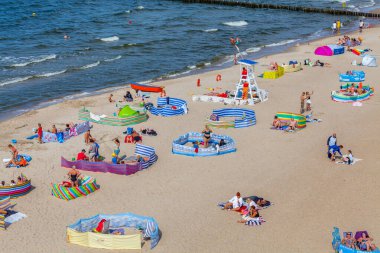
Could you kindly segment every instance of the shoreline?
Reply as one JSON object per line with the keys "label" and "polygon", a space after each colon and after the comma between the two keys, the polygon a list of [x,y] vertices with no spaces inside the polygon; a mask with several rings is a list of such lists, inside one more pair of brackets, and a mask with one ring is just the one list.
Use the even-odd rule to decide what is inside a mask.
{"label": "shoreline", "polygon": [[[274,47],[260,46],[258,52],[249,53],[245,51],[241,55],[250,59],[258,60],[278,54],[285,53],[292,50],[293,48],[321,40],[333,37],[347,35],[357,32],[358,28],[355,26],[350,26],[348,30],[343,32],[339,35],[335,34],[328,34],[315,38],[312,37],[313,34],[309,35],[305,38],[297,39],[291,39],[295,41]],[[74,100],[104,95],[110,92],[119,92],[120,90],[129,88],[129,84],[124,84],[90,92],[84,91],[79,93],[73,94],[43,102],[38,103],[29,110],[21,109],[11,112],[4,116],[0,117],[0,123],[9,120],[13,118],[22,116],[30,112]],[[190,76],[200,75],[209,72],[218,71],[234,67],[236,65],[229,65],[234,61],[223,59],[220,63],[216,63],[208,67],[203,67],[181,71],[177,71],[171,75],[169,73],[162,76],[148,80],[139,81],[138,83],[155,85],[155,83],[160,83]],[[380,26],[380,24],[374,24],[372,27]],[[280,41],[272,44],[282,43],[285,41]],[[231,58],[231,55],[227,56],[223,58]],[[125,83],[135,82],[133,80]],[[373,11],[380,11],[380,8]],[[272,48],[272,50],[267,50],[268,48]],[[203,62],[202,64],[208,64]]]}
{"label": "shoreline", "polygon": [[[70,160],[83,148],[89,149],[83,142],[83,136],[74,137],[63,143],[46,143],[41,145],[33,141],[25,140],[37,123],[42,123],[45,130],[55,123],[61,129],[67,122],[77,122],[78,110],[84,105],[97,114],[103,113],[110,115],[119,108],[107,101],[107,95],[103,94],[64,102],[36,110],[0,123],[2,129],[0,155],[4,158],[10,155],[6,146],[13,138],[19,142],[15,145],[20,151],[34,157],[28,168],[0,168],[5,182],[22,173],[31,178],[34,189],[25,197],[14,200],[18,211],[24,213],[29,217],[13,224],[3,235],[3,249],[6,253],[15,251],[14,245],[33,253],[41,252],[41,244],[46,252],[60,251],[76,253],[106,252],[69,244],[65,240],[65,227],[82,218],[91,217],[97,213],[112,214],[129,212],[154,218],[158,223],[163,235],[154,252],[158,253],[169,252],[234,252],[238,248],[262,253],[287,251],[292,252],[331,252],[331,234],[333,226],[337,226],[343,231],[367,230],[378,245],[380,230],[377,222],[380,194],[378,190],[380,137],[377,132],[380,119],[378,112],[380,99],[377,93],[361,107],[331,101],[331,91],[339,89],[338,74],[354,68],[364,70],[366,74],[366,83],[373,85],[375,92],[379,90],[377,68],[363,68],[351,65],[352,59],[360,59],[352,53],[329,57],[314,56],[314,47],[333,43],[341,34],[293,47],[285,52],[261,58],[255,72],[260,75],[271,61],[284,62],[309,58],[330,63],[331,67],[305,67],[302,71],[286,74],[281,78],[273,80],[257,78],[258,86],[269,91],[269,100],[249,108],[255,111],[257,119],[256,125],[242,129],[213,129],[215,133],[229,136],[235,140],[237,152],[221,156],[198,158],[175,155],[170,151],[172,141],[187,132],[203,130],[205,121],[213,109],[229,107],[222,104],[191,102],[191,95],[207,92],[209,88],[233,89],[240,76],[239,65],[227,68],[154,83],[165,84],[168,96],[182,98],[188,102],[189,114],[168,118],[152,116],[145,122],[133,127],[137,130],[143,127],[155,129],[158,133],[156,137],[144,136],[143,144],[154,147],[159,160],[148,169],[129,176],[83,171],[83,174],[94,177],[102,188],[91,195],[68,202],[51,197],[51,183],[56,183],[65,178],[68,170],[61,167],[60,156]],[[220,211],[216,204],[225,201],[238,191],[244,196],[256,195],[272,201],[275,205],[259,212],[266,221],[261,227],[248,227],[236,222],[239,217],[236,213]],[[313,116],[322,119],[322,123],[311,123],[304,129],[293,133],[271,130],[270,125],[276,112],[299,112],[299,94],[304,91],[314,91],[312,98]],[[339,143],[354,151],[354,156],[363,160],[351,166],[338,165],[326,159],[326,140],[333,132],[337,132]],[[101,154],[109,161],[114,148],[113,139],[117,137],[123,141],[125,128],[93,124],[92,134],[99,141]],[[379,38],[380,27],[374,27],[363,32],[363,47],[371,48],[375,53],[380,51]],[[122,143],[120,153],[130,155],[134,153],[134,145]],[[352,199],[358,199],[365,208],[359,213],[352,210]],[[125,87],[113,93],[117,101],[125,93]],[[150,252],[149,242],[143,248],[142,252]],[[217,83],[214,76],[222,74],[222,81]],[[196,78],[201,78],[201,87],[196,86]],[[154,104],[157,95],[153,94],[151,100]],[[289,231],[298,235],[289,236]],[[355,31],[352,36],[359,37]]]}

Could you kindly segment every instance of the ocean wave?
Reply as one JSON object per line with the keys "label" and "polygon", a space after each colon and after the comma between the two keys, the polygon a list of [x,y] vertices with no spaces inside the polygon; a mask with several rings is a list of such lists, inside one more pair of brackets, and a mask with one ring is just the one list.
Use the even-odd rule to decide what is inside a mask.
{"label": "ocean wave", "polygon": [[89,64],[83,66],[78,68],[78,69],[82,69],[81,70],[90,68],[98,66],[100,63],[100,61],[97,61],[97,62]]}
{"label": "ocean wave", "polygon": [[137,10],[141,10],[145,9],[145,7],[140,5],[141,6],[137,6],[136,8]]}
{"label": "ocean wave", "polygon": [[253,53],[257,52],[261,50],[261,47],[251,47],[253,48],[249,48],[245,50],[247,53]]}
{"label": "ocean wave", "polygon": [[119,37],[117,36],[112,36],[110,37],[100,38],[101,41],[105,42],[109,42],[118,41],[119,39]]}
{"label": "ocean wave", "polygon": [[26,81],[32,79],[40,78],[44,78],[53,76],[65,73],[68,70],[61,70],[63,71],[51,72],[45,73],[33,75],[22,77],[18,77],[10,79],[8,79],[2,82],[0,82],[0,86],[4,86],[6,85],[13,84]]}
{"label": "ocean wave", "polygon": [[122,11],[112,14],[115,16],[120,16],[131,13],[131,10],[125,10],[127,11]]}
{"label": "ocean wave", "polygon": [[3,86],[11,84],[25,81],[30,79],[34,77],[32,76],[28,76],[24,77],[20,77],[4,80],[6,81],[0,82],[0,86]]}
{"label": "ocean wave", "polygon": [[359,8],[368,8],[376,5],[376,2],[373,0],[369,0],[371,1],[367,4],[359,5]]}
{"label": "ocean wave", "polygon": [[111,62],[119,59],[123,57],[120,55],[114,58],[107,59],[103,60],[106,62]]}
{"label": "ocean wave", "polygon": [[128,44],[124,44],[116,46],[113,46],[110,48],[115,49],[122,49],[132,47],[140,47],[144,46],[143,44],[135,43],[126,43]]}
{"label": "ocean wave", "polygon": [[238,21],[224,22],[223,24],[228,26],[239,27],[248,25],[248,22],[247,22],[243,20],[244,21]]}
{"label": "ocean wave", "polygon": [[215,28],[211,28],[211,29],[202,30],[205,32],[216,32],[219,30]]}
{"label": "ocean wave", "polygon": [[299,40],[300,39],[294,39],[290,40],[286,40],[276,43],[269,44],[264,47],[273,47],[280,46],[288,44],[293,43]]}
{"label": "ocean wave", "polygon": [[195,69],[197,67],[194,65],[186,67],[189,69]]}
{"label": "ocean wave", "polygon": [[65,73],[68,70],[61,70],[63,71],[51,72],[46,73],[35,75],[34,74],[33,78],[40,78],[53,76]]}
{"label": "ocean wave", "polygon": [[49,60],[54,59],[58,56],[54,55],[56,54],[53,54],[49,55],[41,56],[33,58],[29,61],[21,63],[17,63],[10,66],[12,67],[23,67],[31,64],[43,62]]}

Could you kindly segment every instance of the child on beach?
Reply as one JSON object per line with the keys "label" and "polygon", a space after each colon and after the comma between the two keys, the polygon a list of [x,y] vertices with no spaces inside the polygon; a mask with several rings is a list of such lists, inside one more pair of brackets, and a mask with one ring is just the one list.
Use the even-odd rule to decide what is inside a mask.
{"label": "child on beach", "polygon": [[306,94],[306,111],[311,111],[311,95],[313,95],[313,90],[311,93],[307,92],[306,92],[305,96]]}
{"label": "child on beach", "polygon": [[43,132],[42,127],[40,123],[38,123],[38,127],[37,131],[38,137],[38,143],[42,144],[42,140]]}

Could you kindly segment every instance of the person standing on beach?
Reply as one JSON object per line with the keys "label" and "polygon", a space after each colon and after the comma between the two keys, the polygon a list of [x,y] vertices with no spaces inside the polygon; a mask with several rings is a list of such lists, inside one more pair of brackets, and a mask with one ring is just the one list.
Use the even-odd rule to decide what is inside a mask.
{"label": "person standing on beach", "polygon": [[362,20],[360,20],[359,25],[359,31],[361,34],[364,27],[364,21]]}
{"label": "person standing on beach", "polygon": [[336,33],[337,29],[337,25],[335,20],[332,25],[333,34],[334,33]]}
{"label": "person standing on beach", "polygon": [[337,140],[336,133],[333,133],[332,136],[329,137],[327,141],[327,144],[329,150],[330,148],[331,147],[337,145]]}
{"label": "person standing on beach", "polygon": [[303,114],[305,110],[304,105],[305,107],[306,93],[307,92],[302,92],[301,97],[300,95],[300,100],[301,106],[300,113]]}
{"label": "person standing on beach", "polygon": [[42,126],[39,122],[38,124],[38,130],[37,128],[38,139],[38,143],[42,144],[42,140],[43,132]]}

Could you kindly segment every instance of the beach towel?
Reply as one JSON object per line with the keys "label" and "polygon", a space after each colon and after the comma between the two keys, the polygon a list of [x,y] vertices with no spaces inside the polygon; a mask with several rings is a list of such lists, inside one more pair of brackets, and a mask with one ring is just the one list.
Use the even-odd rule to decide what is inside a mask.
{"label": "beach towel", "polygon": [[8,211],[8,215],[9,213],[10,215],[6,217],[4,221],[5,221],[6,224],[11,224],[16,222],[27,217],[28,216],[24,214],[19,212],[12,211]]}
{"label": "beach towel", "polygon": [[[351,164],[349,164],[340,160],[335,162],[337,163],[335,164],[342,164],[349,165],[353,165],[357,162],[362,160],[363,159],[355,158],[354,156],[353,161]],[[343,156],[344,158],[348,158],[348,156]]]}
{"label": "beach towel", "polygon": [[100,121],[101,119],[99,115],[94,114],[90,112],[90,118],[96,121]]}
{"label": "beach towel", "polygon": [[266,222],[262,217],[258,217],[258,218],[251,219],[245,222],[245,225],[250,226],[258,226],[262,225],[262,223]]}

